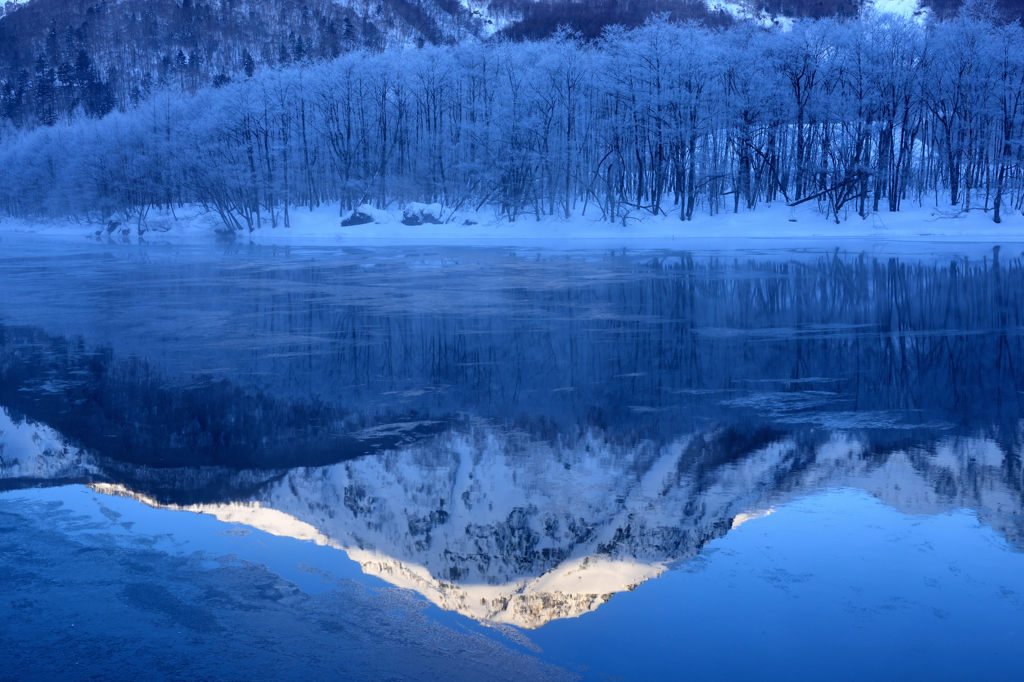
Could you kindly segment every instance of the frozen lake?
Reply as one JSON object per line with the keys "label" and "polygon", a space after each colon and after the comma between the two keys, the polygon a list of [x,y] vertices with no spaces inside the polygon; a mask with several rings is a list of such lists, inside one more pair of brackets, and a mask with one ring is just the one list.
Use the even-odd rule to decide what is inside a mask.
{"label": "frozen lake", "polygon": [[1,678],[91,677],[116,671],[134,678],[662,679],[825,678],[1015,679],[1024,620],[1024,271],[1020,245],[962,244],[747,244],[741,249],[552,250],[537,247],[137,245],[7,234],[0,236],[0,612]]}

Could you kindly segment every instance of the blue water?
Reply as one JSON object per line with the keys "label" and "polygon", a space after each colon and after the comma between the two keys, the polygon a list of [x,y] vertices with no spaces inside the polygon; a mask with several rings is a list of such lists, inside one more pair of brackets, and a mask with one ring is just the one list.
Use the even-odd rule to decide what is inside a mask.
{"label": "blue water", "polygon": [[[334,677],[461,678],[714,679],[1015,678],[1014,646],[1024,621],[1024,481],[1021,464],[1024,407],[1024,263],[974,244],[966,256],[845,252],[828,247],[752,252],[562,252],[480,248],[301,249],[50,243],[26,236],[0,263],[0,469],[0,608],[16,625],[0,636],[18,678],[85,677],[117,667],[159,677]],[[55,660],[45,653],[62,617],[74,618],[86,657]]]}
{"label": "blue water", "polygon": [[583,671],[641,679],[666,679],[684,675],[694,679],[746,679],[760,677],[795,679],[1017,679],[1019,673],[1008,659],[1024,629],[1024,556],[965,509],[925,516],[900,513],[859,490],[835,489],[811,495],[781,507],[769,518],[754,520],[704,547],[704,558],[614,599],[600,610],[575,622],[559,621],[537,632],[533,640]]}

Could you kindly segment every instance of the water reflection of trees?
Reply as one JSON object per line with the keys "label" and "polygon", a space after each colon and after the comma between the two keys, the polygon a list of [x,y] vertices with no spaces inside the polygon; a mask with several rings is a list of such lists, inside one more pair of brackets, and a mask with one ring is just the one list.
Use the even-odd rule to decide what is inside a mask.
{"label": "water reflection of trees", "polygon": [[215,465],[234,467],[274,467],[284,465],[319,464],[364,454],[383,446],[392,447],[417,430],[429,429],[431,425],[415,425],[405,432],[360,434],[357,421],[346,431],[345,414],[316,400],[279,400],[264,390],[243,388],[225,379],[200,376],[177,382],[157,372],[150,364],[136,357],[116,358],[109,348],[87,349],[81,341],[49,336],[37,329],[0,327],[0,403],[11,407],[18,413],[52,426],[79,445],[113,459],[164,467]]}
{"label": "water reflection of trees", "polygon": [[[682,255],[644,263],[598,263],[548,263],[529,269],[506,263],[487,273],[455,271],[449,276],[469,279],[452,286],[443,273],[419,280],[427,291],[400,288],[401,299],[365,289],[403,279],[404,264],[389,265],[391,272],[358,275],[364,291],[356,303],[338,291],[356,278],[331,272],[289,274],[321,283],[321,298],[296,320],[292,298],[265,306],[259,315],[250,316],[256,337],[286,328],[291,336],[313,340],[299,359],[271,360],[274,375],[291,374],[303,360],[323,382],[317,385],[321,395],[337,395],[339,385],[359,400],[362,411],[388,411],[397,402],[420,404],[432,409],[531,419],[543,413],[565,426],[584,421],[608,428],[630,424],[654,434],[708,404],[692,392],[715,390],[743,396],[767,387],[780,392],[833,392],[825,409],[906,410],[956,414],[966,418],[999,409],[1012,416],[1019,410],[1021,278],[1020,261],[958,261],[936,265],[833,256],[809,263],[767,261],[727,262]],[[657,410],[678,412],[659,420]],[[506,283],[499,288],[485,278],[492,277]],[[284,319],[266,310],[289,311]],[[430,399],[415,399],[424,390]]]}
{"label": "water reflection of trees", "polygon": [[997,250],[990,259],[926,264],[833,255],[813,261],[727,260],[670,253],[642,261],[615,255],[595,260],[573,259],[462,261],[420,269],[410,259],[380,260],[371,270],[349,260],[224,269],[183,282],[149,270],[136,272],[135,286],[176,309],[176,324],[201,328],[180,339],[118,338],[107,348],[21,326],[0,329],[0,401],[102,453],[167,466],[183,462],[234,466],[319,464],[408,441],[436,428],[427,423],[476,416],[505,422],[547,439],[595,428],[624,443],[640,438],[665,442],[701,424],[752,420],[771,429],[803,423],[878,428],[941,423],[1002,430],[1009,439],[1022,412],[1021,323],[1023,287],[1021,260],[1000,258]]}

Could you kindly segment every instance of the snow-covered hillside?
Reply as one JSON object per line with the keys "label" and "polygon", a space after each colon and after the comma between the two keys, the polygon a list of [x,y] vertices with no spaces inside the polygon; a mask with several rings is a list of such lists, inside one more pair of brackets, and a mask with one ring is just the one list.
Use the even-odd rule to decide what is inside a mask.
{"label": "snow-covered hillside", "polygon": [[714,12],[723,12],[740,22],[749,22],[764,28],[777,28],[785,31],[792,27],[794,19],[783,14],[773,14],[759,8],[752,2],[745,0],[705,0],[708,9]]}
{"label": "snow-covered hillside", "polygon": [[864,0],[861,12],[895,16],[904,19],[925,22],[931,12],[927,7],[922,7],[920,0]]}
{"label": "snow-covered hillside", "polygon": [[26,4],[31,0],[4,0],[0,5],[0,18],[16,10],[21,6]]}
{"label": "snow-covered hillside", "polygon": [[460,3],[474,19],[480,22],[479,34],[483,37],[489,37],[506,28],[522,17],[519,13],[503,11],[491,6],[491,0],[460,0]]}

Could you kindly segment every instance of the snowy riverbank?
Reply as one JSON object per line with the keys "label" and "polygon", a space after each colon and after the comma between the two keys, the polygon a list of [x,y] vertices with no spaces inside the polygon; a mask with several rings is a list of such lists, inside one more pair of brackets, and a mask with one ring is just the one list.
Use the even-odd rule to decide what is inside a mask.
{"label": "snowy riverbank", "polygon": [[402,209],[381,210],[361,208],[373,222],[344,226],[336,205],[324,205],[312,211],[292,208],[289,227],[285,228],[280,214],[275,229],[267,216],[262,229],[226,236],[218,214],[193,207],[169,213],[151,213],[141,239],[134,225],[122,224],[110,232],[105,223],[63,220],[0,219],[0,235],[14,232],[127,243],[201,244],[233,239],[237,242],[274,245],[409,245],[426,244],[475,245],[525,245],[554,248],[688,248],[692,245],[738,248],[784,242],[793,245],[806,241],[855,248],[858,243],[901,242],[999,244],[1024,243],[1024,217],[1017,213],[1006,213],[1001,224],[992,223],[991,213],[979,209],[967,212],[931,207],[909,207],[897,213],[882,211],[864,218],[852,213],[838,225],[810,206],[790,207],[781,204],[753,211],[699,216],[685,223],[676,217],[637,212],[625,224],[603,221],[598,210],[568,219],[549,217],[539,220],[527,217],[511,223],[492,212],[441,212],[442,224],[406,225]]}

